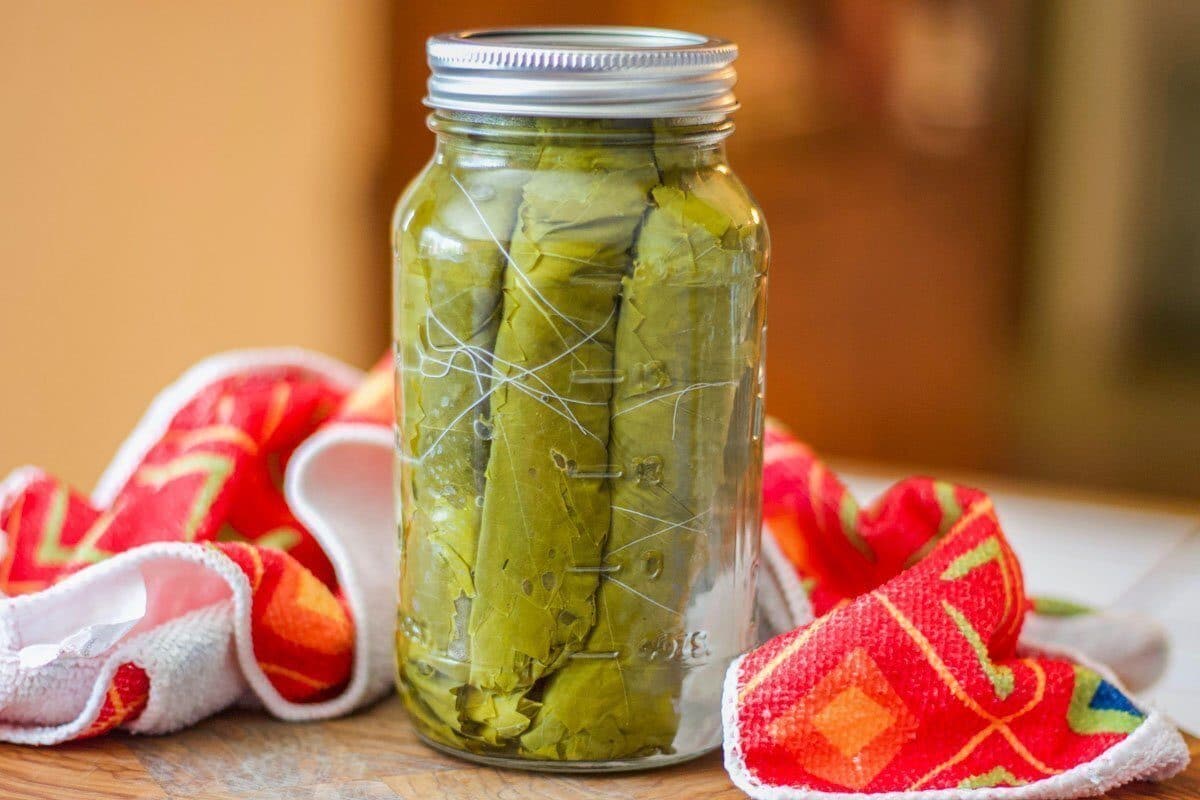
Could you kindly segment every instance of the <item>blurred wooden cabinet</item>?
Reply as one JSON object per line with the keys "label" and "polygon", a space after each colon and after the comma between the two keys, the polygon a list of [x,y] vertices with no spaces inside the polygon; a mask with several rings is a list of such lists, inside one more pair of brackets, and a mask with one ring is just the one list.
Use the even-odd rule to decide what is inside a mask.
{"label": "blurred wooden cabinet", "polygon": [[[772,233],[768,350],[768,409],[821,449],[841,454],[973,467],[998,464],[1008,432],[1004,388],[1015,330],[1015,298],[1021,243],[1028,17],[1023,3],[838,1],[598,0],[588,6],[588,22],[679,27],[725,36],[741,43],[738,93],[743,105],[729,149],[736,168],[764,207]],[[429,146],[418,101],[424,88],[423,38],[434,31],[495,24],[579,22],[580,13],[555,2],[461,2],[408,9],[396,45],[396,174],[410,174],[425,159]]]}
{"label": "blurred wooden cabinet", "polygon": [[1010,464],[1021,473],[1061,480],[1200,496],[1200,149],[1200,5],[1188,0],[1121,1],[1091,6],[1057,2],[1043,18],[1046,42],[1039,63],[1044,78],[1038,90],[1038,135],[1031,163],[1029,288],[1023,321],[1017,385],[1022,392]]}

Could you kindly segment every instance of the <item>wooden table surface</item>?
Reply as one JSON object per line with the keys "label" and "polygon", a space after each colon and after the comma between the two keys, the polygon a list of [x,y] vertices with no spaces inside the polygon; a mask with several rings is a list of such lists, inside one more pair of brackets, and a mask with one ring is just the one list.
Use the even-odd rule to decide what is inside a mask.
{"label": "wooden table surface", "polygon": [[[394,697],[351,717],[316,723],[297,724],[275,721],[258,712],[228,711],[176,735],[142,738],[121,733],[90,741],[40,749],[11,745],[0,745],[0,796],[3,800],[139,798],[161,800],[380,800],[390,798],[465,800],[536,800],[540,798],[559,800],[690,800],[701,797],[722,800],[745,797],[728,781],[717,752],[691,763],[650,772],[609,776],[567,777],[487,768],[446,757],[423,746],[416,738],[398,701]],[[1179,800],[1200,799],[1200,740],[1189,739],[1194,762],[1186,773],[1165,784],[1136,784],[1113,793],[1111,798]]]}

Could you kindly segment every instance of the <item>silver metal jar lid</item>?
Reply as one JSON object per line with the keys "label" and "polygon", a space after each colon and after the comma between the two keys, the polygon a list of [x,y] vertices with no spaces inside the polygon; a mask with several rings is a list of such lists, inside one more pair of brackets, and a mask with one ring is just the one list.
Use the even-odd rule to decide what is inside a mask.
{"label": "silver metal jar lid", "polygon": [[427,41],[427,56],[431,72],[425,104],[436,109],[506,115],[587,118],[647,118],[722,115],[735,111],[738,105],[732,90],[737,76],[732,64],[739,52],[732,42],[674,30],[627,27],[585,27],[569,26],[487,29],[437,35]]}

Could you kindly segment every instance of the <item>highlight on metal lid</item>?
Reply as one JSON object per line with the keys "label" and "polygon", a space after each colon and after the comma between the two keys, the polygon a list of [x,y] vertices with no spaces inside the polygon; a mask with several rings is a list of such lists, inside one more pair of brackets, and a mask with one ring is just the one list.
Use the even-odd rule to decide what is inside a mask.
{"label": "highlight on metal lid", "polygon": [[734,42],[676,30],[648,28],[564,26],[485,29],[437,35],[427,41],[427,57],[431,72],[425,104],[435,109],[505,115],[586,118],[641,118],[718,116],[730,113],[739,107],[732,91],[737,77],[732,64],[738,53]]}

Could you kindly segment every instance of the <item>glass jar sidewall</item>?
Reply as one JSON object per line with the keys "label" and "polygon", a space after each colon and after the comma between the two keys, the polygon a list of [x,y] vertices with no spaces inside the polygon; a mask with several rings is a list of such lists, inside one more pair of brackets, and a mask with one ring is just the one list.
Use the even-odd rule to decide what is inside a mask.
{"label": "glass jar sidewall", "polygon": [[[394,217],[394,335],[397,343],[398,451],[397,492],[403,557],[398,645],[402,692],[422,735],[444,747],[493,759],[533,764],[653,764],[704,753],[719,742],[720,681],[729,662],[752,643],[760,502],[762,357],[767,235],[760,210],[728,167],[721,140],[662,146],[537,138],[532,144],[439,130],[435,156],[399,200]],[[616,722],[589,706],[583,690],[558,703],[552,693],[574,666],[602,677],[579,686],[605,686],[597,656],[618,651],[666,733],[639,730],[630,713]],[[480,662],[498,618],[477,619],[489,593],[502,592],[504,603],[546,605],[552,590],[579,595],[552,614],[531,613],[503,635],[534,651],[523,631],[548,629],[561,640],[515,664]],[[537,482],[513,477],[507,485],[529,494],[534,530],[520,530],[501,493],[503,464],[491,464],[497,421],[507,413],[521,434],[508,441],[524,471],[538,470]],[[534,735],[549,703],[563,717],[592,712],[596,728],[625,725],[626,751],[564,737],[550,744]],[[553,559],[530,562],[503,593],[472,558],[515,555],[503,537],[532,536]],[[582,507],[589,522],[578,539],[594,538],[587,561],[566,565],[560,556],[576,543],[553,532],[576,524]],[[631,622],[613,635],[616,649],[592,653],[600,613],[616,608]],[[659,331],[645,348],[622,327],[622,311],[645,316]],[[670,244],[693,239],[714,245],[721,259],[678,258]],[[478,706],[502,700],[528,722],[502,726],[499,713],[480,722]],[[556,496],[541,490],[543,478],[575,509],[552,519],[537,511]],[[537,330],[569,338],[559,349],[525,364],[520,360],[547,343]],[[620,548],[638,558],[606,555],[622,514],[643,526],[624,524]],[[727,418],[720,442],[706,441],[704,415]],[[655,570],[686,586],[685,593],[660,593]],[[639,627],[637,613],[668,620],[660,605],[680,620]],[[708,475],[704,490],[685,484],[682,472]],[[670,546],[625,545],[643,536],[672,540]],[[666,498],[682,494],[691,502],[683,516]],[[558,372],[553,365],[574,358],[588,368]],[[550,325],[520,314],[539,305]],[[647,601],[641,613],[626,602],[640,595]],[[590,272],[570,266],[584,252]],[[675,552],[690,535],[690,553]],[[564,207],[577,218],[555,218]]]}

